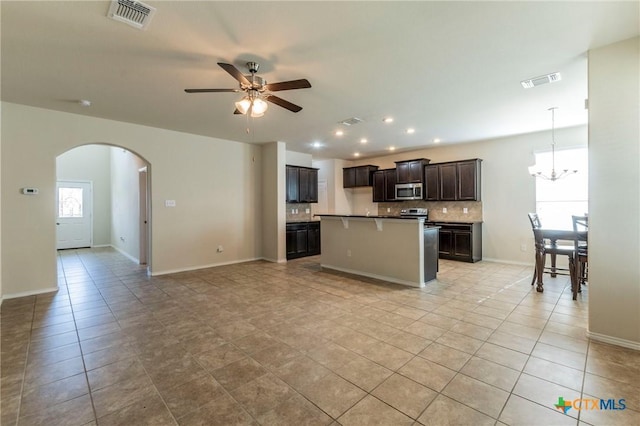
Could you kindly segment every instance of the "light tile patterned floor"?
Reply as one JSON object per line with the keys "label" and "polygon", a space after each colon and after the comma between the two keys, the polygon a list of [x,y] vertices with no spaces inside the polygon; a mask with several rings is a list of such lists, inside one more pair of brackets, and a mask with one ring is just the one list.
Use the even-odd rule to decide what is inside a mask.
{"label": "light tile patterned floor", "polygon": [[[640,352],[588,341],[585,337],[588,288],[573,302],[566,277],[545,278],[545,293],[532,291],[530,268],[485,262],[474,264],[442,261],[438,280],[420,290],[320,270],[317,256],[281,264],[255,262],[150,278],[140,268],[112,249],[87,249],[59,252],[59,292],[4,301],[1,313],[1,425],[45,425],[124,424],[128,425],[263,424],[423,425],[640,424]],[[579,398],[626,399],[626,409],[615,411],[570,409],[565,416],[553,406],[561,396],[567,401]]]}

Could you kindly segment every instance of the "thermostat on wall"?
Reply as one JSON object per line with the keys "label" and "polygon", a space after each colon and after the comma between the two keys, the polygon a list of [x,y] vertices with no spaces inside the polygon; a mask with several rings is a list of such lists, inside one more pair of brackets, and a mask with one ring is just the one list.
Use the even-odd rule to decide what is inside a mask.
{"label": "thermostat on wall", "polygon": [[26,195],[37,195],[39,192],[38,188],[22,188],[22,193]]}

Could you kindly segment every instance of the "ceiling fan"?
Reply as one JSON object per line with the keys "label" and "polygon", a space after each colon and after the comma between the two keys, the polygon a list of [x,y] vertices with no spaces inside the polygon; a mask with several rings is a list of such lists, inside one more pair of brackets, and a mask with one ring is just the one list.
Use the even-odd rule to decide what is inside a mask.
{"label": "ceiling fan", "polygon": [[262,117],[268,106],[267,101],[296,113],[303,108],[272,94],[271,92],[296,89],[308,88],[312,87],[308,80],[302,79],[268,84],[264,79],[256,75],[259,68],[259,64],[255,62],[247,62],[247,67],[250,73],[248,76],[243,75],[234,65],[220,62],[217,64],[226,71],[239,82],[239,88],[233,89],[184,89],[188,93],[229,92],[243,92],[246,94],[243,99],[235,103],[236,109],[233,114],[245,114],[249,113],[252,117]]}

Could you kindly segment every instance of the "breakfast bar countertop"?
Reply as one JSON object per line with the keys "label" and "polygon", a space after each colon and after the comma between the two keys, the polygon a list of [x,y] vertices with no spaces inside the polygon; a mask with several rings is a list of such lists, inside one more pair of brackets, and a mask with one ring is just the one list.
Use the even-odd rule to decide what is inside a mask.
{"label": "breakfast bar countertop", "polygon": [[385,215],[366,215],[344,214],[317,214],[314,216],[323,217],[335,217],[358,218],[381,219],[404,219],[402,220],[411,219],[424,219],[424,217],[414,216]]}

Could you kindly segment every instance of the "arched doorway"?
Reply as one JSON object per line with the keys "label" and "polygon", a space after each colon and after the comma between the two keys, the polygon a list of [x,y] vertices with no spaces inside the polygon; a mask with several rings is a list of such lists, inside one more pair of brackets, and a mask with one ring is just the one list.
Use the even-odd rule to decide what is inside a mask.
{"label": "arched doorway", "polygon": [[[57,249],[64,249],[84,247],[112,247],[133,261],[142,265],[147,265],[147,272],[151,272],[151,240],[150,177],[151,165],[139,155],[122,147],[104,144],[88,144],[73,148],[61,154],[56,159],[57,199],[56,218],[56,233]],[[81,227],[68,225],[71,221],[81,222],[81,218],[91,223],[83,229],[90,229],[91,235],[87,238],[80,238]],[[64,204],[64,195],[76,194],[77,199],[67,199],[67,205]],[[82,208],[78,207],[79,203],[84,203],[86,207]]]}

